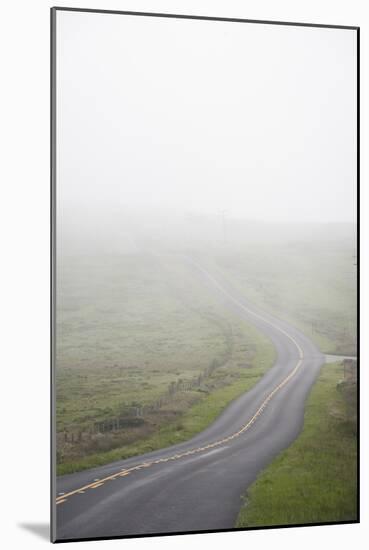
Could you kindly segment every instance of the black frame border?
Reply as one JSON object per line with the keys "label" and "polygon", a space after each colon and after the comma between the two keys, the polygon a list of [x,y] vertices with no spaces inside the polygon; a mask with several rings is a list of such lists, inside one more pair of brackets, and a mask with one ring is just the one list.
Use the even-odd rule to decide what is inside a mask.
{"label": "black frame border", "polygon": [[[330,526],[360,523],[360,27],[356,26],[263,20],[197,15],[111,10],[55,6],[50,8],[50,447],[50,457],[51,461],[50,474],[50,542],[59,543],[158,537],[165,536],[189,535],[213,533],[229,533],[249,531],[305,527]],[[115,15],[137,16],[163,18],[272,25],[356,31],[356,85],[357,89],[356,94],[356,190],[357,194],[356,207],[357,273],[356,277],[357,291],[357,516],[356,520],[302,524],[267,526],[258,527],[170,532],[115,536],[62,539],[56,539],[56,506],[55,502],[56,492],[56,443],[55,408],[56,404],[55,385],[55,353],[56,331],[56,167],[57,163],[56,146],[57,127],[56,122],[56,109],[57,105],[56,82],[57,71],[56,64],[56,15],[58,11]]]}

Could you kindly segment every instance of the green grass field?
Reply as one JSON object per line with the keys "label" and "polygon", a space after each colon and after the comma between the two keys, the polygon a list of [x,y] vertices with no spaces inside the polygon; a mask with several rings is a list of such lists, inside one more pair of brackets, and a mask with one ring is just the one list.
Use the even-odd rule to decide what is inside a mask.
{"label": "green grass field", "polygon": [[341,355],[356,355],[356,269],[352,248],[349,244],[322,239],[322,242],[305,243],[297,240],[286,243],[264,243],[250,244],[242,249],[230,246],[225,250],[214,255],[210,262],[253,302],[294,324],[313,340],[323,352]]}
{"label": "green grass field", "polygon": [[249,489],[235,526],[242,528],[249,527],[320,523],[325,522],[352,521],[357,518],[356,501],[357,494],[356,479],[356,458],[357,454],[356,429],[356,384],[343,383],[343,365],[338,363],[325,365],[319,378],[307,402],[303,432],[292,445],[278,456]]}
{"label": "green grass field", "polygon": [[159,244],[123,253],[66,255],[58,265],[57,292],[56,389],[57,461],[60,474],[165,446],[188,438],[211,422],[230,400],[249,388],[273,362],[274,352],[271,343],[250,325],[237,318],[199,277],[199,273],[184,259],[188,254],[206,268],[227,278],[246,298],[297,326],[315,341],[324,353],[356,355],[356,290],[353,254],[348,237],[320,238],[287,234],[278,237],[279,228],[258,240],[259,226],[234,227],[236,232],[224,243],[202,240],[200,232],[195,239],[179,241],[176,235],[169,234],[165,245],[163,237]]}
{"label": "green grass field", "polygon": [[[255,329],[232,315],[194,275],[190,267],[181,261],[133,254],[125,257],[75,258],[63,264],[64,271],[60,277],[56,380],[57,400],[56,407],[58,474],[66,473],[168,445],[173,441],[181,441],[198,432],[214,419],[229,401],[250,387],[274,361],[273,346]],[[124,424],[113,429],[95,428],[118,419]],[[138,418],[128,416],[133,410],[147,411]],[[211,400],[217,395],[217,405]]]}
{"label": "green grass field", "polygon": [[245,369],[236,376],[234,382],[216,389],[208,394],[203,394],[194,401],[187,404],[187,409],[183,408],[177,417],[164,423],[150,436],[144,437],[124,446],[119,446],[108,451],[90,454],[75,460],[65,462],[58,465],[58,474],[60,475],[86,469],[149,452],[169,446],[189,439],[207,427],[225,408],[229,403],[250,389],[259,379],[273,360],[273,351],[267,346],[259,351],[254,363],[261,366]]}

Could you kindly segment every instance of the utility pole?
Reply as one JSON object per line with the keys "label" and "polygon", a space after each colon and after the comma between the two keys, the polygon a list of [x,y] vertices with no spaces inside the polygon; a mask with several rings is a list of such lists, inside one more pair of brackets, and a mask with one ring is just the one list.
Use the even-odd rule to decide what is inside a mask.
{"label": "utility pole", "polygon": [[220,213],[222,217],[222,222],[223,236],[224,244],[226,241],[226,223],[225,218],[226,210],[221,210]]}

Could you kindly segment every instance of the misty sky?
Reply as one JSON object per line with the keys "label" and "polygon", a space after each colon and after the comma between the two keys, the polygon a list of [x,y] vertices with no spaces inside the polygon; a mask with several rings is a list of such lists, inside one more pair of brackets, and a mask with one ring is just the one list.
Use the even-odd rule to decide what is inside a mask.
{"label": "misty sky", "polygon": [[107,214],[116,210],[188,212],[214,215],[225,208],[228,217],[267,221],[354,221],[356,176],[356,36],[355,31],[96,14],[57,11],[57,189],[59,216],[81,216],[98,210]]}

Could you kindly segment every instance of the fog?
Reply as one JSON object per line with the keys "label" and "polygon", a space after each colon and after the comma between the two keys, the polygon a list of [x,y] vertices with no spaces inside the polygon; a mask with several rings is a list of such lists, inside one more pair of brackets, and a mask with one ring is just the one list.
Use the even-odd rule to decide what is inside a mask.
{"label": "fog", "polygon": [[[156,18],[57,11],[56,242],[53,307],[55,334],[53,352],[54,435],[58,476],[81,470],[172,445],[200,433],[232,399],[253,388],[249,403],[264,403],[256,414],[247,408],[240,432],[251,425],[273,394],[303,366],[304,371],[292,387],[303,407],[307,387],[313,383],[322,352],[336,358],[357,355],[356,178],[355,32],[340,30]],[[337,402],[331,390],[337,386],[342,404],[347,385],[347,368],[332,366],[319,394]],[[339,437],[351,430],[345,410],[335,423]],[[58,503],[63,503],[68,495],[62,486],[58,488]]]}
{"label": "fog", "polygon": [[229,243],[238,238],[292,238],[303,233],[307,238],[321,234],[354,235],[356,200],[356,36],[354,31],[310,28],[66,12],[57,12],[57,209],[59,250],[106,248],[110,250],[133,249],[149,238],[165,241]]}

